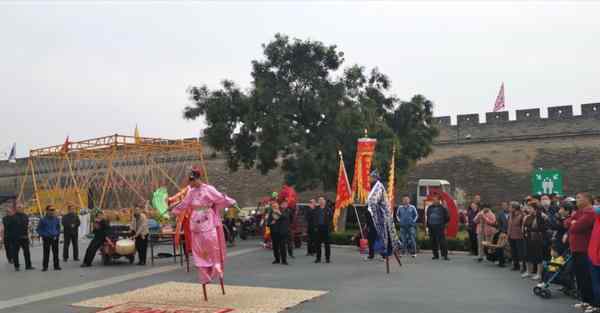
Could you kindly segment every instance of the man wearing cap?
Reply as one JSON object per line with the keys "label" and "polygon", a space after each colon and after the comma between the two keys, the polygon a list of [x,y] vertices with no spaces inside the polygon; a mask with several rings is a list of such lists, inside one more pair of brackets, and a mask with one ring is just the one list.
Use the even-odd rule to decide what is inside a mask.
{"label": "man wearing cap", "polygon": [[51,205],[47,205],[45,215],[40,221],[37,228],[37,231],[43,241],[43,266],[42,271],[44,272],[48,270],[49,258],[50,251],[52,249],[54,270],[61,270],[60,266],[58,253],[59,249],[60,221],[55,215],[55,208]]}

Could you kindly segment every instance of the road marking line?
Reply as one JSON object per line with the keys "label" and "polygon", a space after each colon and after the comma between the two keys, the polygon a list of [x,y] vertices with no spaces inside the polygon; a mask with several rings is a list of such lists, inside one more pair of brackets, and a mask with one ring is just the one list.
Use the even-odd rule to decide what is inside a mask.
{"label": "road marking line", "polygon": [[[148,270],[105,279],[79,285],[62,288],[50,291],[26,296],[4,301],[0,301],[0,310],[1,310],[53,298],[60,297],[107,286],[131,280],[150,276],[176,270],[182,268],[178,265],[168,265]],[[231,252],[226,255],[229,257],[233,257],[261,250],[263,248],[248,248]]]}

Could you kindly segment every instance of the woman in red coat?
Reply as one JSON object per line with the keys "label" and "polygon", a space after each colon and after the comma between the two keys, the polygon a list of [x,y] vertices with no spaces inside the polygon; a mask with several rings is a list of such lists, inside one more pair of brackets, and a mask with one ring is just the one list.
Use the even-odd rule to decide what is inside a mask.
{"label": "woman in red coat", "polygon": [[587,311],[596,312],[600,312],[600,244],[600,206],[595,206],[594,209],[596,215],[593,229],[588,249],[588,254],[591,264],[591,273],[593,292],[594,303],[595,309],[589,310]]}
{"label": "woman in red coat", "polygon": [[572,254],[574,262],[574,272],[582,302],[575,305],[578,308],[586,308],[593,302],[593,295],[591,277],[590,273],[591,269],[590,261],[588,255],[589,244],[595,219],[594,209],[592,207],[592,198],[588,193],[582,192],[576,195],[577,210],[572,213],[571,217],[565,220],[564,225],[568,230],[569,244]]}

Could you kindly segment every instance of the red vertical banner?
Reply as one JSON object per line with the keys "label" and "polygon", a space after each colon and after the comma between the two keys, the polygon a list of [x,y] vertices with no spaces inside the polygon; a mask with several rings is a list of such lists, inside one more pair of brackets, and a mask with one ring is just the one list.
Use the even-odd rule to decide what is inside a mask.
{"label": "red vertical banner", "polygon": [[352,193],[343,160],[341,150],[339,153],[340,157],[340,161],[338,175],[337,185],[335,206],[334,211],[334,229],[337,233],[338,230],[339,220],[342,215],[342,210],[343,210],[352,203]]}
{"label": "red vertical banner", "polygon": [[359,203],[365,203],[371,188],[369,176],[376,145],[377,141],[376,139],[368,138],[360,138],[357,143],[357,149],[355,163],[354,175],[352,184],[353,198]]}

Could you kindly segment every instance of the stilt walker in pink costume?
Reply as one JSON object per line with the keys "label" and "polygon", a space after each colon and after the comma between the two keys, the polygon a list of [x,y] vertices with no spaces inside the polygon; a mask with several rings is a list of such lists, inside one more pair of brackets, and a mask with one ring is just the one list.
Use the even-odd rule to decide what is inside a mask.
{"label": "stilt walker in pink costume", "polygon": [[191,247],[193,258],[193,262],[197,269],[199,282],[203,285],[204,300],[207,301],[206,284],[218,277],[220,281],[223,295],[225,293],[223,280],[226,251],[225,241],[221,219],[220,210],[232,206],[236,201],[221,193],[214,187],[201,181],[203,174],[202,168],[194,167],[189,177],[190,184],[187,193],[181,202],[172,208],[172,213],[178,216],[188,216],[189,227],[191,235]]}

